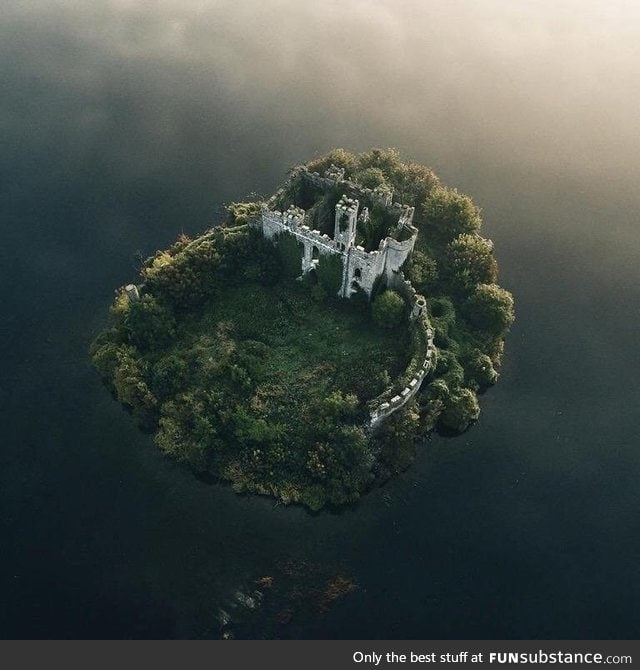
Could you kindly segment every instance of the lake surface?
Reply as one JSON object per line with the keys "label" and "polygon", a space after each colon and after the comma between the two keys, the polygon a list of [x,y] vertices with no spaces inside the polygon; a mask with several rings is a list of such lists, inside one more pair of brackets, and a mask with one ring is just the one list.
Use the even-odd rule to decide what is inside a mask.
{"label": "lake surface", "polygon": [[[236,594],[288,561],[350,576],[359,587],[324,613],[297,609],[290,623],[275,629],[264,617],[238,609],[238,636],[352,638],[638,638],[640,582],[639,306],[640,192],[640,9],[634,2],[370,1],[308,3],[102,0],[92,3],[5,0],[0,28],[0,361],[0,539],[0,637],[218,637],[218,609],[230,608]],[[447,184],[473,195],[484,211],[485,233],[496,244],[502,283],[516,296],[517,320],[509,336],[500,382],[483,397],[479,423],[459,438],[430,438],[411,470],[340,514],[311,514],[196,480],[186,470],[162,457],[103,388],[87,361],[87,345],[104,324],[114,288],[134,279],[137,252],[147,255],[168,245],[181,231],[195,233],[213,224],[223,203],[275,189],[288,168],[336,145],[358,150],[387,145],[435,169]]]}

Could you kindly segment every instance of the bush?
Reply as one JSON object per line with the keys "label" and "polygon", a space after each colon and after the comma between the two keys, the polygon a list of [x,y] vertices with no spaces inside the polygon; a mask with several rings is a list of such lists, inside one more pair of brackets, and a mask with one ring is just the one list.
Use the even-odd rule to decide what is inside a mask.
{"label": "bush", "polygon": [[342,148],[336,148],[324,155],[307,163],[306,166],[309,171],[323,174],[332,164],[345,169],[346,176],[351,176],[355,167],[356,161],[356,156],[349,151]]}
{"label": "bush", "polygon": [[195,242],[174,256],[164,253],[157,254],[152,263],[142,271],[142,275],[145,282],[145,290],[170,306],[176,312],[187,312],[200,305],[214,294],[219,284],[217,273],[221,258],[216,242],[223,242],[222,232],[217,240],[208,238]]}
{"label": "bush", "polygon": [[109,336],[112,336],[112,331],[104,331],[92,344],[90,350],[93,365],[98,371],[104,380],[112,380],[118,360],[119,345],[112,341]]}
{"label": "bush", "polygon": [[438,268],[435,259],[424,252],[419,250],[414,250],[411,256],[407,271],[409,279],[417,290],[427,292],[431,286],[438,278]]}
{"label": "bush", "polygon": [[447,241],[466,233],[471,234],[479,232],[481,225],[480,209],[474,204],[471,198],[456,191],[458,190],[435,186],[426,200],[423,207],[427,228],[442,241]]}
{"label": "bush", "polygon": [[229,216],[229,225],[234,226],[247,224],[261,212],[262,202],[244,202],[238,203],[234,202],[226,206]]}
{"label": "bush", "polygon": [[476,234],[465,234],[458,235],[447,247],[448,275],[453,287],[460,290],[473,290],[477,284],[486,284],[493,283],[497,277],[497,264],[493,255],[493,245],[487,240]]}
{"label": "bush", "polygon": [[340,289],[342,284],[343,262],[342,257],[337,255],[321,255],[316,270],[318,281],[324,288],[328,295],[332,296],[336,296]]}
{"label": "bush", "polygon": [[468,357],[464,359],[465,378],[466,384],[470,387],[479,388],[494,384],[498,378],[498,374],[494,368],[491,358],[478,349],[474,349]]}
{"label": "bush", "polygon": [[399,152],[394,148],[382,149],[377,148],[361,154],[357,157],[358,169],[362,172],[370,168],[378,168],[389,179],[393,182],[393,178],[402,165]]}
{"label": "bush", "polygon": [[446,429],[452,430],[458,432],[462,432],[468,428],[470,424],[478,418],[480,410],[475,393],[469,389],[463,388],[458,393],[450,395],[445,402],[444,410],[440,416],[439,421],[440,425]]}
{"label": "bush", "polygon": [[114,371],[113,384],[118,400],[132,409],[134,416],[144,428],[153,426],[156,418],[157,402],[147,383],[148,373],[148,364],[138,357],[133,347],[120,347],[117,356],[117,364]]}
{"label": "bush", "polygon": [[175,318],[168,308],[157,301],[153,295],[145,294],[137,301],[131,302],[125,317],[125,326],[130,342],[141,351],[151,350],[164,347],[174,338],[176,330]]}
{"label": "bush", "polygon": [[399,201],[408,204],[415,204],[418,213],[422,214],[421,208],[427,197],[436,186],[439,186],[439,179],[435,173],[428,167],[412,162],[413,163],[403,164],[393,172],[395,177],[392,183],[395,189],[396,196]]}
{"label": "bush", "polygon": [[508,291],[494,284],[479,284],[475,291],[467,300],[464,306],[465,313],[471,322],[479,328],[488,332],[495,337],[502,337],[511,325],[515,318],[513,297]]}
{"label": "bush", "polygon": [[361,171],[358,175],[358,181],[363,187],[373,189],[382,185],[386,185],[386,181],[384,172],[380,168],[372,167]]}
{"label": "bush", "polygon": [[372,304],[372,316],[377,325],[383,328],[394,328],[401,322],[405,309],[405,304],[401,296],[393,290],[388,289],[376,297]]}
{"label": "bush", "polygon": [[293,234],[286,232],[277,236],[276,241],[277,254],[282,266],[282,274],[289,279],[294,279],[298,277],[302,274],[302,253],[300,249],[300,244]]}

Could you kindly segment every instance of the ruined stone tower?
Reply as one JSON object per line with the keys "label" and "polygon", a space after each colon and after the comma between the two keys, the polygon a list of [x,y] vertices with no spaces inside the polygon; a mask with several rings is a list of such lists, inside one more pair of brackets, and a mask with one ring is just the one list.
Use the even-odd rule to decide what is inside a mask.
{"label": "ruined stone tower", "polygon": [[343,196],[337,204],[335,212],[334,241],[340,251],[345,251],[354,245],[355,241],[359,201]]}

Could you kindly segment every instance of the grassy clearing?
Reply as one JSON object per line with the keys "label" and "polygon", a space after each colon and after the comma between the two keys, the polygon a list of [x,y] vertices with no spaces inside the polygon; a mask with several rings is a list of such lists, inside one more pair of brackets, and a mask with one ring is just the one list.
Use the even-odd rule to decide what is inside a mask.
{"label": "grassy clearing", "polygon": [[188,349],[199,336],[216,334],[221,324],[225,324],[232,339],[237,343],[258,342],[266,345],[260,352],[261,363],[255,398],[268,398],[275,388],[279,389],[279,400],[267,414],[288,412],[311,396],[319,397],[338,390],[346,394],[355,394],[361,407],[378,394],[389,381],[402,373],[408,361],[408,332],[404,327],[389,331],[376,327],[365,305],[355,309],[353,304],[335,300],[316,302],[305,285],[287,283],[269,287],[252,284],[231,287],[224,292],[224,297],[209,304],[200,318],[185,325],[182,336],[175,344],[175,350]]}

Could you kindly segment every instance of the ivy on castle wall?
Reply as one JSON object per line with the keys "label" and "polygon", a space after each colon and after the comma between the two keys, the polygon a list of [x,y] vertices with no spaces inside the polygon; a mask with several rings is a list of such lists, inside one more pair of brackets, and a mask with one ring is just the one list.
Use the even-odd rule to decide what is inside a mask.
{"label": "ivy on castle wall", "polygon": [[294,279],[300,276],[302,272],[302,254],[301,245],[295,236],[287,232],[285,232],[277,236],[277,248],[281,263],[283,273],[286,277]]}
{"label": "ivy on castle wall", "polygon": [[340,255],[321,255],[319,264],[316,269],[319,283],[322,285],[329,295],[336,295],[341,288],[343,271],[343,257]]}

